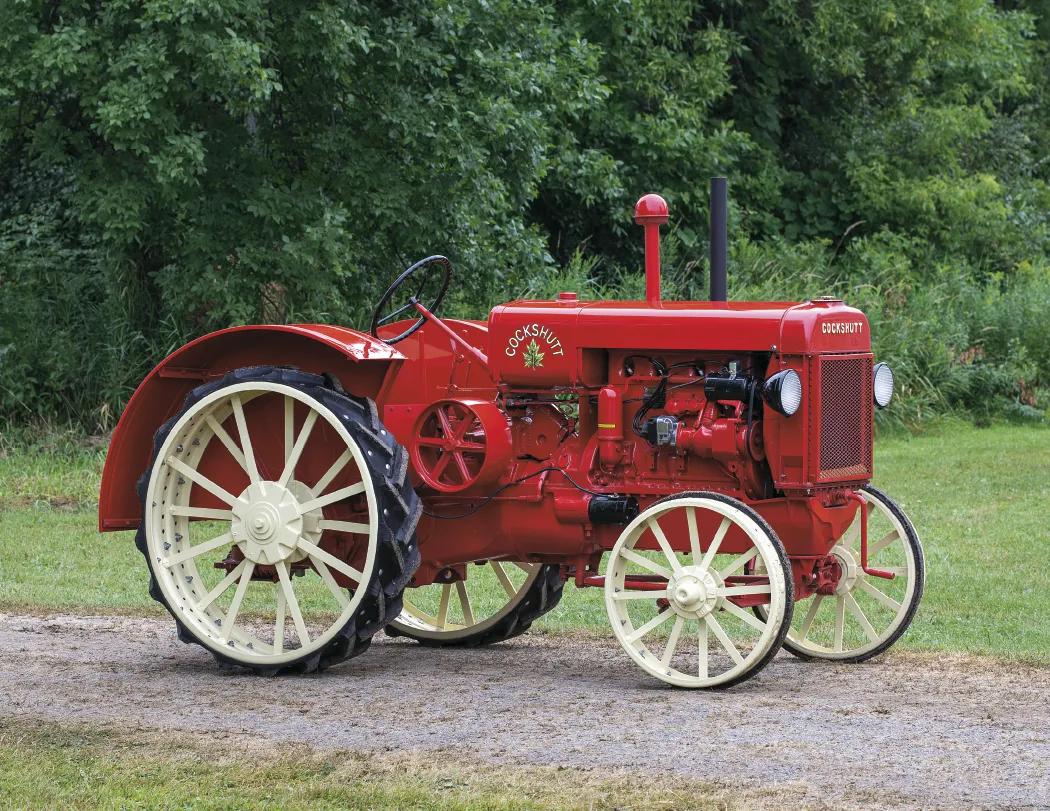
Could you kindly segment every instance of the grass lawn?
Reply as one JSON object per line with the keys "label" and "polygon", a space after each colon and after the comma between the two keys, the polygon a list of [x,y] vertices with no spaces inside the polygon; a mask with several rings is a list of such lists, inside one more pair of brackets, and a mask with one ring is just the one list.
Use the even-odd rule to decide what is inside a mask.
{"label": "grass lawn", "polygon": [[[899,644],[910,649],[964,651],[1050,665],[1050,579],[1038,575],[1036,564],[1047,554],[1050,538],[1046,515],[1050,505],[1050,429],[1006,425],[980,429],[952,423],[927,436],[880,439],[876,449],[876,484],[902,503],[920,532],[927,554],[927,593],[914,625]],[[7,451],[0,459],[0,609],[11,611],[56,611],[162,613],[146,594],[146,570],[129,533],[99,536],[95,528],[94,504],[102,452],[66,446]],[[570,586],[560,606],[535,626],[548,634],[582,630],[607,633],[607,620],[599,589],[577,591]]]}
{"label": "grass lawn", "polygon": [[0,719],[0,808],[148,808],[222,809],[231,808],[298,809],[463,809],[635,809],[777,807],[776,790],[730,790],[683,778],[653,778],[623,773],[544,767],[503,767],[465,761],[461,754],[446,752],[417,755],[335,752],[321,754],[291,743],[278,746],[247,737],[227,736],[220,743],[179,733],[149,734],[108,729]]}

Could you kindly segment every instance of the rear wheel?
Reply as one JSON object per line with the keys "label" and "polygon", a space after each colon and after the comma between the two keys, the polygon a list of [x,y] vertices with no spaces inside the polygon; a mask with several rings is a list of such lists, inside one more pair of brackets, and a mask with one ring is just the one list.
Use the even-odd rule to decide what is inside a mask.
{"label": "rear wheel", "polygon": [[136,540],[150,567],[150,593],[173,614],[181,640],[202,645],[221,661],[268,673],[291,671],[312,672],[363,652],[374,633],[400,613],[402,592],[420,562],[414,532],[421,506],[406,477],[407,455],[380,423],[372,401],[348,397],[324,378],[289,369],[260,367],[233,371],[220,380],[197,388],[188,396],[180,413],[157,431],[152,464],[140,482],[144,518]]}
{"label": "rear wheel", "polygon": [[467,566],[467,579],[453,583],[436,584],[408,590],[405,595],[402,613],[387,629],[388,635],[409,637],[425,645],[472,647],[500,642],[524,633],[538,617],[553,609],[561,599],[564,584],[557,565],[500,561],[488,561],[476,566]]}

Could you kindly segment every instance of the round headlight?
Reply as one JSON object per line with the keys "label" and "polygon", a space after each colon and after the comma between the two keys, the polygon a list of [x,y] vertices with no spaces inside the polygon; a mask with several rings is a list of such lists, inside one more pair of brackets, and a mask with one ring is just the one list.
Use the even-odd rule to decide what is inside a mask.
{"label": "round headlight", "polygon": [[788,368],[769,377],[763,386],[762,394],[765,401],[777,411],[786,416],[790,416],[796,413],[802,402],[802,384],[798,373]]}
{"label": "round headlight", "polygon": [[881,408],[888,406],[892,398],[894,389],[894,380],[893,373],[888,364],[879,362],[874,368],[874,383],[873,387],[875,403]]}

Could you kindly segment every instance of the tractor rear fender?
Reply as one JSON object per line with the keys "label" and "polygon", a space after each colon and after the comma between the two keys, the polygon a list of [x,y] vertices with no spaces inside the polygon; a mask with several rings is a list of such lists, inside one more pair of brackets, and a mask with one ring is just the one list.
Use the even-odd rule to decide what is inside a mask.
{"label": "tractor rear fender", "polygon": [[112,436],[102,478],[99,505],[99,531],[136,529],[141,519],[141,508],[135,485],[149,463],[154,432],[180,409],[184,398],[193,389],[234,369],[259,365],[289,366],[310,372],[332,374],[350,394],[378,399],[405,358],[398,350],[369,335],[348,328],[326,325],[270,325],[236,327],[208,334],[181,347],[166,358],[142,381],[127,405]]}

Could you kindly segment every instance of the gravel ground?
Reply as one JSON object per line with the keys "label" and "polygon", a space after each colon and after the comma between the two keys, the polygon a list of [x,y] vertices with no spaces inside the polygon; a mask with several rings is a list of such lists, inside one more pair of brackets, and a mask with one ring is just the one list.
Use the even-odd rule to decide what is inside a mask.
{"label": "gravel ground", "polygon": [[783,653],[753,680],[724,692],[693,692],[666,688],[634,668],[612,638],[530,636],[483,650],[423,649],[410,642],[380,639],[361,657],[319,676],[271,679],[221,671],[200,647],[178,644],[169,621],[118,617],[18,616],[0,614],[0,714],[16,718],[115,724],[143,730],[173,729],[216,736],[251,733],[273,742],[294,741],[319,748],[413,752],[450,749],[491,762],[627,769],[652,774],[680,774],[730,785],[783,789],[785,802],[934,807],[1050,807],[1050,671],[961,656],[898,654],[859,666],[802,663]]}

